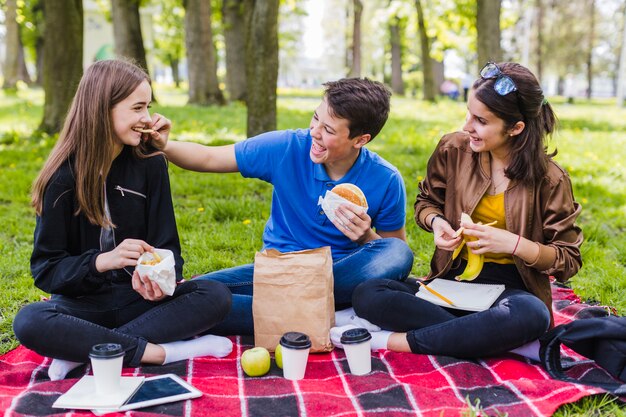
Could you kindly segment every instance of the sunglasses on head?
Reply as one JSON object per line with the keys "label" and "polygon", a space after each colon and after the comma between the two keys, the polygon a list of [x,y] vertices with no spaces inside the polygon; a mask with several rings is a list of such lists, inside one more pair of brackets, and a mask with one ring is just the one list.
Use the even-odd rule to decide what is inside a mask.
{"label": "sunglasses on head", "polygon": [[508,76],[502,73],[498,66],[493,62],[489,62],[481,69],[480,74],[481,78],[486,80],[491,79],[496,79],[494,85],[494,89],[499,95],[504,96],[514,91],[517,91],[517,88],[513,80]]}

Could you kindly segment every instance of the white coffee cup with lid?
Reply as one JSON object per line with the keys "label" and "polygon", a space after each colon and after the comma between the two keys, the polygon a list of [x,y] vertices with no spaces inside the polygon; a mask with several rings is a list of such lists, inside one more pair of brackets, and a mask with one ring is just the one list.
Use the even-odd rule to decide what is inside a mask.
{"label": "white coffee cup with lid", "polygon": [[370,341],[372,337],[368,330],[364,328],[353,328],[343,332],[340,341],[343,347],[351,373],[355,375],[364,375],[371,372],[371,354]]}
{"label": "white coffee cup with lid", "polygon": [[125,352],[120,344],[114,343],[95,344],[89,353],[95,384],[96,394],[103,396],[113,395],[119,392],[121,388],[121,374]]}
{"label": "white coffee cup with lid", "polygon": [[280,342],[282,349],[283,375],[287,380],[299,380],[304,378],[310,348],[312,344],[309,337],[306,334],[298,332],[287,332],[281,337]]}

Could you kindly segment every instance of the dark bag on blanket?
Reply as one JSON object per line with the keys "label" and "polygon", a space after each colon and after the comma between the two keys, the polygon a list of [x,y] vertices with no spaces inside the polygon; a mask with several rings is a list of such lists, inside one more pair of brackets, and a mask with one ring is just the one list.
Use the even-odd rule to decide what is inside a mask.
{"label": "dark bag on blanket", "polygon": [[565,373],[566,368],[562,365],[560,348],[562,344],[582,355],[592,360],[618,380],[626,383],[626,317],[607,316],[594,318],[578,319],[566,324],[557,326],[541,337],[540,358],[545,369],[554,378],[571,382],[597,386],[617,395],[626,395],[626,384],[608,380],[596,381],[572,378]]}

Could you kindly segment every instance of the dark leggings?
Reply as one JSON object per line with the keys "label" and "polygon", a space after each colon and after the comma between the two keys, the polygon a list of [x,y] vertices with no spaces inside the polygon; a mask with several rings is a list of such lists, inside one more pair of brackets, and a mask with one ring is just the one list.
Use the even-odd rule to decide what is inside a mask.
{"label": "dark leggings", "polygon": [[[438,306],[414,296],[418,288],[413,284],[389,280],[370,280],[358,286],[353,295],[353,305],[357,315],[368,320],[386,330],[407,333],[407,340],[413,353],[446,355],[462,358],[470,358],[494,356],[508,351],[538,338],[549,328],[550,316],[548,308],[539,298],[515,285],[510,276],[503,280],[511,282],[490,309],[479,312],[469,312]],[[487,271],[480,282],[493,282],[493,273],[509,269],[500,265],[490,268],[489,264],[484,264]]]}
{"label": "dark leggings", "polygon": [[231,294],[225,285],[217,282],[201,280],[191,280],[178,285],[173,295],[158,302],[145,301],[128,283],[109,283],[96,294],[78,298],[55,295],[51,300],[26,305],[16,315],[13,326],[16,337],[25,346],[43,356],[79,362],[87,362],[89,351],[94,344],[111,342],[121,344],[126,353],[124,363],[128,366],[139,366],[147,343],[163,343],[186,339],[207,331],[224,319],[231,307]]}

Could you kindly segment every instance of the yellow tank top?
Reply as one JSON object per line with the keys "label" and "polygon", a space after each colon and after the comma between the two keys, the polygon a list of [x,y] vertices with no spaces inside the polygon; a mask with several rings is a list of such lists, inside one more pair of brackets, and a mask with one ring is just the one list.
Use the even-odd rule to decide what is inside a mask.
{"label": "yellow tank top", "polygon": [[[473,221],[476,223],[481,222],[485,224],[492,222],[496,219],[497,223],[492,227],[494,227],[506,230],[506,223],[504,203],[504,192],[496,195],[484,194],[471,216]],[[513,264],[514,262],[513,258],[510,254],[500,253],[486,253],[484,257],[485,262],[492,262],[500,264]]]}

